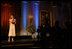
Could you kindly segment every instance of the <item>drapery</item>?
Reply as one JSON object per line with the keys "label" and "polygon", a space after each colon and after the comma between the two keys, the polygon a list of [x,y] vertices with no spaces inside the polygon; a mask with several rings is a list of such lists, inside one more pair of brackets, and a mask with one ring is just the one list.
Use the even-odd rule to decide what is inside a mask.
{"label": "drapery", "polygon": [[17,4],[12,5],[9,3],[3,3],[5,4],[1,3],[1,36],[8,36],[9,30],[9,19],[12,14],[16,20],[16,27],[15,25],[16,29],[16,34],[19,34],[20,32],[19,33],[20,29],[20,25],[21,23],[20,22],[21,18],[20,20],[21,16],[21,9],[20,8],[22,7],[15,5]]}
{"label": "drapery", "polygon": [[6,4],[1,4],[1,34],[5,35],[3,34],[7,35],[9,28],[9,19],[10,17],[13,13],[13,9],[12,8],[13,6],[9,4],[5,3]]}

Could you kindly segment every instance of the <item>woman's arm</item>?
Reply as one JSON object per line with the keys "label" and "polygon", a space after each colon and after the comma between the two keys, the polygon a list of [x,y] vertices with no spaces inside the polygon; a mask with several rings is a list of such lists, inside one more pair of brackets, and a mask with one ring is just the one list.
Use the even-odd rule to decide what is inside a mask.
{"label": "woman's arm", "polygon": [[15,19],[11,22],[14,24],[16,24],[16,19]]}
{"label": "woman's arm", "polygon": [[14,20],[15,22],[16,25],[16,19]]}

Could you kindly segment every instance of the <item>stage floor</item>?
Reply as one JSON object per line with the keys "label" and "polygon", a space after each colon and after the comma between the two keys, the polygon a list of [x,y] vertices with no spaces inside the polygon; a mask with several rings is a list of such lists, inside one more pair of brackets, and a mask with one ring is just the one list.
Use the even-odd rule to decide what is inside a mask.
{"label": "stage floor", "polygon": [[13,42],[9,42],[6,40],[1,41],[1,45],[2,49],[4,47],[15,47],[13,48],[17,47],[16,48],[20,47],[23,48],[21,47],[26,48],[40,48],[40,46],[38,46],[34,45],[37,44],[35,43],[40,41],[37,39],[22,39],[18,40],[20,39],[15,39],[15,41]]}

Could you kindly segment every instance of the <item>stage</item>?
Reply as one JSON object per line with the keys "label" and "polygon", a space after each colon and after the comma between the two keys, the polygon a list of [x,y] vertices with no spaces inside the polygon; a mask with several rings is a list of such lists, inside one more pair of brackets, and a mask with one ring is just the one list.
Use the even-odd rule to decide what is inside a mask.
{"label": "stage", "polygon": [[18,36],[14,38],[16,40],[13,42],[8,42],[7,37],[4,38],[6,39],[2,39],[1,44],[1,48],[8,47],[6,48],[10,47],[15,48],[20,48],[18,47],[23,48],[40,48],[40,46],[38,42],[41,40],[36,39],[32,39],[31,36]]}
{"label": "stage", "polygon": [[9,42],[6,40],[5,40],[1,42],[1,45],[2,49],[4,47],[15,47],[13,48],[17,47],[16,48],[22,47],[20,48],[41,48],[38,46],[36,46],[36,42],[40,41],[37,39],[19,39],[21,40],[17,39],[13,42]]}

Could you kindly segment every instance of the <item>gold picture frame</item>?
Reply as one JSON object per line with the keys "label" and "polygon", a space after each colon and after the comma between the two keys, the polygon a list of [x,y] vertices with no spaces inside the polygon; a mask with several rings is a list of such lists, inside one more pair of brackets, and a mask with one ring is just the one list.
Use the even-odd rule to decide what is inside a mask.
{"label": "gold picture frame", "polygon": [[44,19],[46,15],[48,18],[48,11],[46,10],[40,10],[40,18],[39,19],[40,25],[41,27],[44,23],[45,25],[45,20]]}

